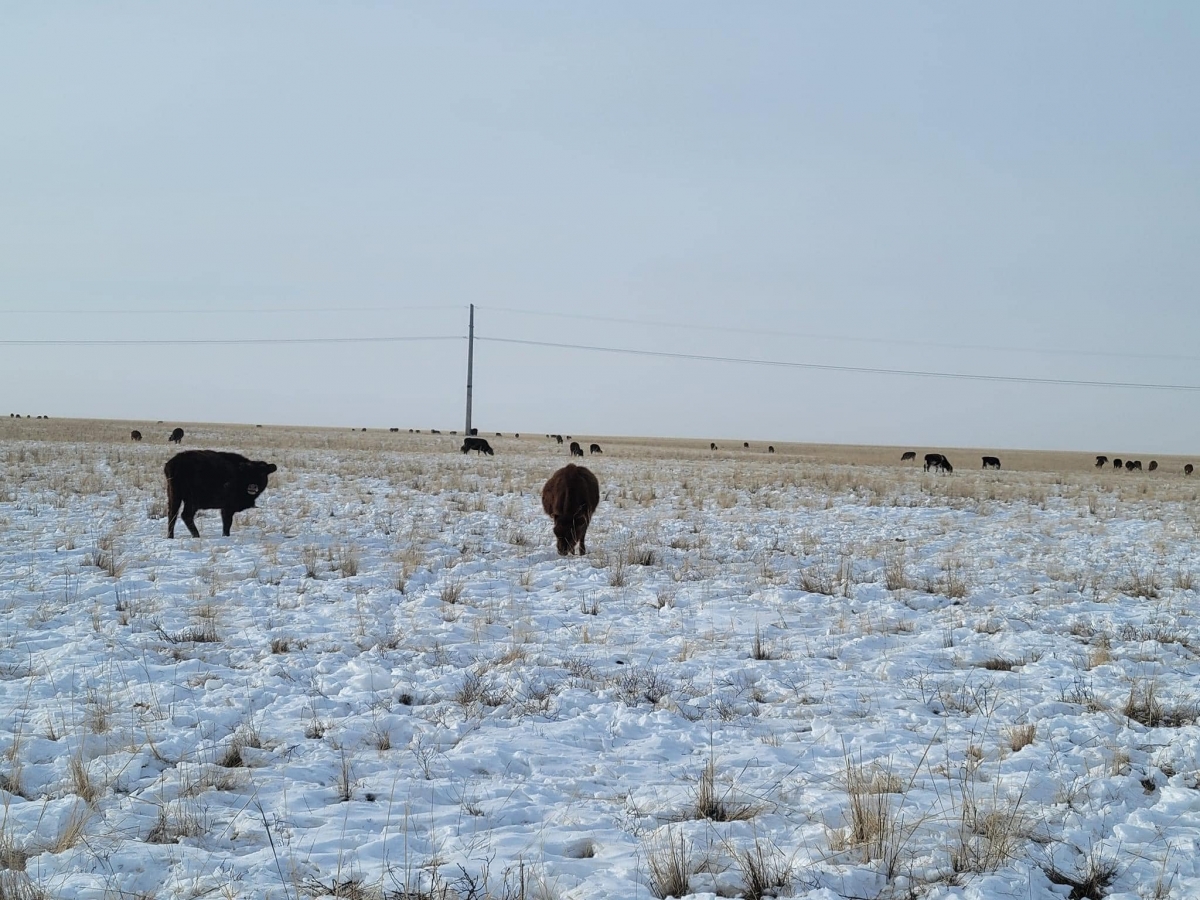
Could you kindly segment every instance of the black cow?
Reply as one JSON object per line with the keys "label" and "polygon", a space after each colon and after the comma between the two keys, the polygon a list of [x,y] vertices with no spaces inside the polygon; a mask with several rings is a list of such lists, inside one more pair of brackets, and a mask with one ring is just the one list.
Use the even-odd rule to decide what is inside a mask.
{"label": "black cow", "polygon": [[599,485],[595,475],[586,468],[569,464],[553,474],[545,484],[542,493],[542,504],[545,513],[553,518],[557,549],[560,555],[569,555],[574,552],[577,545],[579,555],[586,555],[585,537],[591,519],[599,502]]}
{"label": "black cow", "polygon": [[472,427],[469,432],[470,436],[477,436],[478,434],[478,428]]}
{"label": "black cow", "polygon": [[572,441],[569,447],[570,453],[572,457],[577,456],[582,457],[584,454],[578,442]]}
{"label": "black cow", "polygon": [[1133,470],[1140,471],[1142,470],[1142,464],[1140,460],[1135,460],[1132,464]]}
{"label": "black cow", "polygon": [[397,427],[390,427],[389,430],[390,433],[397,433],[399,432],[399,428]]}
{"label": "black cow", "polygon": [[1151,460],[1148,466],[1148,471],[1155,471],[1158,467],[1157,461]]}
{"label": "black cow", "polygon": [[1113,468],[1119,470],[1123,468],[1123,461],[1119,458],[1113,458]]}
{"label": "black cow", "polygon": [[1193,464],[1189,463],[1184,465],[1184,475],[1191,475],[1194,470]]}
{"label": "black cow", "polygon": [[466,437],[460,449],[463,454],[465,454],[472,450],[482,454],[486,454],[490,456],[495,454],[486,439],[477,437]]}
{"label": "black cow", "polygon": [[907,451],[902,454],[901,459],[902,462],[909,461],[915,461],[916,457],[915,451]]}
{"label": "black cow", "polygon": [[131,430],[130,437],[132,441],[138,442],[142,440],[142,433],[138,430]]}
{"label": "black cow", "polygon": [[431,434],[441,434],[440,430],[436,429],[430,429],[429,432]]}
{"label": "black cow", "polygon": [[1139,461],[1128,460],[1124,463],[1126,472],[1131,472],[1136,469],[1140,469],[1141,465]]}
{"label": "black cow", "polygon": [[769,445],[768,450],[769,453],[771,454],[775,453],[775,449],[773,445]]}
{"label": "black cow", "polygon": [[748,442],[744,442],[743,447],[745,449],[749,449],[749,445],[750,446]]}
{"label": "black cow", "polygon": [[1095,468],[1101,468],[1106,466],[1109,461],[1108,457],[1103,455],[1097,455],[1096,458]]}
{"label": "black cow", "polygon": [[176,427],[171,433],[169,437],[169,442],[177,444],[180,444],[184,436],[184,429]]}
{"label": "black cow", "polygon": [[1001,469],[1001,464],[999,458],[992,456],[982,456],[982,468],[987,469]]}
{"label": "black cow", "polygon": [[945,456],[939,453],[930,453],[925,455],[924,464],[924,470],[927,471],[933,470],[945,473],[953,473],[953,467]]}
{"label": "black cow", "polygon": [[557,444],[561,445],[564,442],[561,434],[556,434],[552,436],[556,439]]}
{"label": "black cow", "polygon": [[710,451],[714,451],[718,449],[716,444],[714,442],[710,443]]}
{"label": "black cow", "polygon": [[250,460],[236,453],[207,450],[190,450],[176,454],[164,466],[167,483],[168,513],[168,537],[173,539],[176,520],[180,516],[194,538],[200,536],[194,522],[195,511],[202,509],[221,509],[224,536],[229,536],[234,512],[254,507],[256,498],[267,487],[269,474],[277,470],[276,464]]}
{"label": "black cow", "polygon": [[595,443],[592,443],[589,448],[589,454],[604,454],[599,444]]}

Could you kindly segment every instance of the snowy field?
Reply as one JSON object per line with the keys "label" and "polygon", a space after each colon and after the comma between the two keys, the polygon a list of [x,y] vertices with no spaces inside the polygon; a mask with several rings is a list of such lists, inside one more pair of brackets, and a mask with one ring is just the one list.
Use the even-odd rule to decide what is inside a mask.
{"label": "snowy field", "polygon": [[799,451],[611,443],[589,460],[603,494],[583,558],[558,558],[539,497],[542,483],[569,455],[545,435],[494,438],[495,458],[460,455],[457,437],[194,425],[182,446],[236,450],[280,466],[255,510],[238,514],[226,539],[215,511],[198,516],[201,538],[165,539],[165,426],[141,425],[146,441],[129,443],[129,425],[0,421],[0,799],[0,898],[433,898],[469,900],[625,900],[669,896],[852,898],[1200,897],[1200,648],[1197,484],[1173,462],[1154,473],[1096,472],[1083,455],[1040,471],[978,471],[966,455],[946,477],[903,464],[841,464]]}

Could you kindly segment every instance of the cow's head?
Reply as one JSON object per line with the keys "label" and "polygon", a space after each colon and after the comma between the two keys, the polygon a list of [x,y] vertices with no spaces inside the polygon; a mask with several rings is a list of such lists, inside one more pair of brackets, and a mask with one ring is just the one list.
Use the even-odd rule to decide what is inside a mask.
{"label": "cow's head", "polygon": [[268,487],[268,475],[278,470],[275,464],[262,461],[249,461],[244,465],[242,474],[246,492],[252,499]]}
{"label": "cow's head", "polygon": [[556,539],[557,553],[563,556],[571,554],[574,548],[575,541],[574,537],[575,533],[572,521],[569,517],[560,516],[555,519],[553,531]]}

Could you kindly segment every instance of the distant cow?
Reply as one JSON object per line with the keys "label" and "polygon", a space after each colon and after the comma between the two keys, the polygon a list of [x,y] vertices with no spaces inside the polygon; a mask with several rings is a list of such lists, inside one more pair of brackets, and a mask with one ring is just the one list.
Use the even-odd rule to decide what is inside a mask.
{"label": "distant cow", "polygon": [[592,443],[589,448],[589,454],[604,454],[599,444],[595,443]]}
{"label": "distant cow", "polygon": [[472,450],[476,451],[481,454],[494,455],[493,451],[486,439],[477,437],[466,437],[460,449],[463,454],[465,454]]}
{"label": "distant cow", "polygon": [[710,443],[710,451],[714,451],[718,449],[716,444],[714,442]]}
{"label": "distant cow", "polygon": [[1001,464],[999,458],[992,456],[982,456],[982,468],[987,469],[1001,469]]}
{"label": "distant cow", "polygon": [[269,474],[277,470],[276,464],[250,460],[236,453],[207,450],[190,450],[176,454],[164,466],[167,483],[168,515],[168,537],[173,539],[176,520],[180,516],[192,535],[200,537],[194,522],[195,511],[202,509],[221,509],[224,536],[229,536],[234,513],[255,506],[255,499],[267,487]]}
{"label": "distant cow", "polygon": [[1142,466],[1140,461],[1130,460],[1125,461],[1125,467],[1126,471],[1141,470]]}
{"label": "distant cow", "polygon": [[1142,471],[1142,464],[1140,460],[1134,460],[1133,463],[1133,469],[1137,471]]}
{"label": "distant cow", "polygon": [[399,428],[397,427],[390,427],[389,430],[390,433],[397,433],[399,432]]}
{"label": "distant cow", "polygon": [[184,429],[176,427],[169,436],[169,442],[177,444],[180,444],[184,436]]}
{"label": "distant cow", "polygon": [[1108,457],[1103,455],[1097,455],[1096,458],[1095,468],[1101,468],[1107,465],[1109,461]]}
{"label": "distant cow", "polygon": [[1194,470],[1193,464],[1189,463],[1184,465],[1184,475],[1191,475]]}
{"label": "distant cow", "polygon": [[564,441],[562,435],[558,434],[552,436],[556,439],[557,444],[561,445]]}
{"label": "distant cow", "polygon": [[916,457],[915,451],[907,451],[902,454],[901,459],[902,462],[909,461],[915,461]]}
{"label": "distant cow", "polygon": [[743,447],[745,449],[749,449],[749,445],[750,446],[748,442],[744,442]]}
{"label": "distant cow", "polygon": [[572,441],[569,447],[570,453],[572,457],[577,456],[585,456],[578,442]]}
{"label": "distant cow", "polygon": [[430,429],[429,432],[431,434],[441,434],[440,430],[436,429]]}
{"label": "distant cow", "polygon": [[131,440],[137,442],[142,440],[142,433],[138,430],[132,430],[130,434]]}
{"label": "distant cow", "polygon": [[1158,467],[1157,461],[1151,460],[1148,466],[1148,471],[1155,471]]}
{"label": "distant cow", "polygon": [[472,427],[469,432],[470,436],[477,436],[478,434],[478,428]]}
{"label": "distant cow", "polygon": [[578,555],[586,555],[585,537],[591,519],[599,502],[599,486],[595,475],[586,468],[569,463],[549,478],[542,491],[542,503],[545,513],[554,519],[553,531],[559,555],[571,555],[578,548]]}
{"label": "distant cow", "polygon": [[928,453],[924,459],[924,470],[927,471],[933,470],[948,473],[953,473],[953,467],[945,456],[939,453]]}
{"label": "distant cow", "polygon": [[775,449],[773,445],[769,445],[768,450],[769,453],[771,454],[775,453]]}
{"label": "distant cow", "polygon": [[1123,463],[1120,458],[1113,458],[1113,465],[1114,469],[1122,469]]}

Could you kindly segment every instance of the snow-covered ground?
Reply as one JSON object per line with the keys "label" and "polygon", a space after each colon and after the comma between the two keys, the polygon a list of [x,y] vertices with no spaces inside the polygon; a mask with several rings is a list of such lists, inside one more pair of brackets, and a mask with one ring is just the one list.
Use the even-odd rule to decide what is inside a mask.
{"label": "snow-covered ground", "polygon": [[495,458],[459,455],[456,438],[227,428],[190,433],[184,445],[236,450],[280,465],[256,510],[238,514],[226,539],[215,511],[199,515],[200,538],[166,539],[162,436],[137,445],[86,435],[31,440],[10,427],[0,442],[0,798],[0,895],[7,897],[227,897],[648,898],[658,895],[812,897],[1200,897],[1200,686],[1196,488],[1180,474],[959,472],[942,478],[910,467],[841,465],[758,451],[716,454],[619,444],[588,460],[603,489],[585,558],[557,557],[539,488],[568,455],[544,436],[495,439]]}

